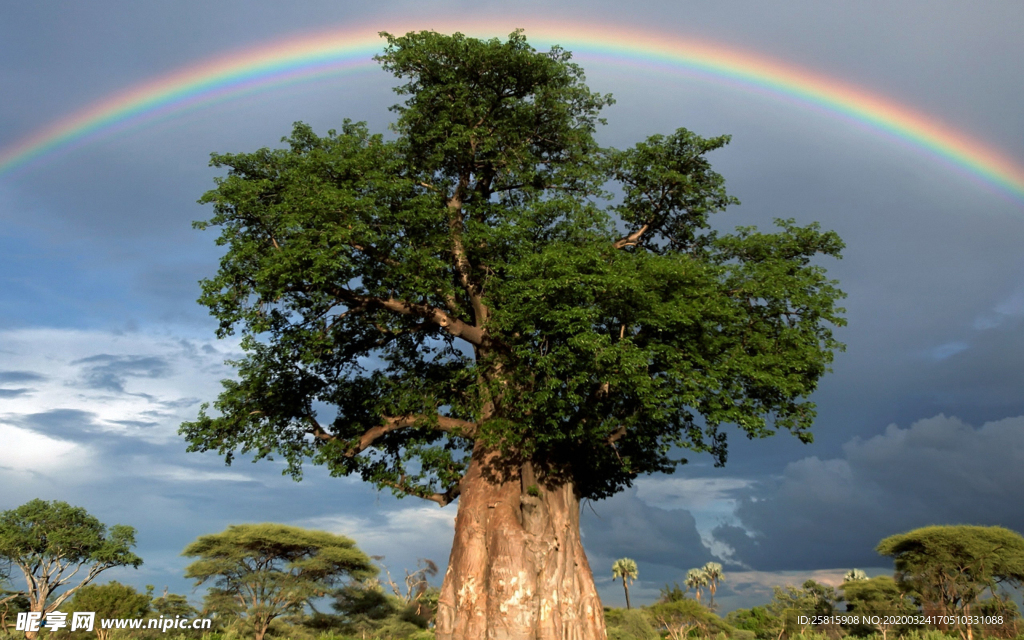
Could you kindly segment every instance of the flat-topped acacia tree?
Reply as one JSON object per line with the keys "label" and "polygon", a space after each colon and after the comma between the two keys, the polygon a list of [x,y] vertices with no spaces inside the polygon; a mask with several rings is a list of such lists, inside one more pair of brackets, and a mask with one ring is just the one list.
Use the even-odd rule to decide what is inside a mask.
{"label": "flat-topped acacia tree", "polygon": [[837,256],[843,245],[836,234],[782,220],[773,234],[745,227],[730,235],[711,232],[708,217],[734,202],[704,156],[727,143],[728,137],[704,139],[685,130],[654,136],[625,151],[600,148],[592,136],[610,97],[589,91],[582,71],[562,48],[538,53],[518,31],[503,42],[423,32],[391,36],[377,61],[404,82],[391,138],[350,122],[322,137],[298,123],[283,149],[213,156],[213,164],[230,170],[201,201],[213,204],[215,215],[198,228],[219,227],[226,253],[199,300],[219,319],[221,337],[240,329],[245,355],[210,411],[181,427],[193,450],[283,457],[297,478],[305,461],[444,506],[458,499],[455,538],[439,601],[436,636],[442,640],[604,638],[602,610],[579,535],[579,500],[610,497],[641,474],[672,471],[681,450],[709,453],[720,464],[726,459],[725,424],[755,438],[786,429],[808,442],[815,408],[807,399],[839,347],[830,328],[843,323],[836,301],[843,295],[811,259],[819,253]]}

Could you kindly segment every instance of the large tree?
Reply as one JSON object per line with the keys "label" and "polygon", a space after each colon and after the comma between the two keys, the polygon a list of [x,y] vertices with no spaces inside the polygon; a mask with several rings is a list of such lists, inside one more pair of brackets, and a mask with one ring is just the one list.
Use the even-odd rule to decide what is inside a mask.
{"label": "large tree", "polygon": [[727,136],[704,139],[684,129],[650,138],[624,151],[600,148],[594,139],[599,113],[612,99],[588,90],[582,71],[562,48],[536,52],[519,31],[503,42],[421,32],[387,38],[379,63],[404,82],[391,138],[349,122],[322,138],[300,123],[282,149],[213,156],[212,164],[229,171],[201,201],[214,205],[214,216],[198,227],[219,227],[225,251],[218,274],[203,282],[202,302],[220,322],[221,337],[241,330],[244,356],[213,407],[181,427],[193,450],[283,457],[297,478],[304,460],[443,506],[459,499],[455,538],[439,601],[437,638],[604,638],[602,610],[579,535],[579,500],[608,498],[642,474],[675,470],[686,450],[726,460],[726,424],[753,439],[788,430],[808,442],[815,410],[808,398],[839,347],[830,328],[843,322],[835,302],[842,295],[812,258],[819,253],[838,256],[842,244],[836,234],[782,220],[773,234],[745,227],[730,235],[712,232],[709,217],[734,202],[705,156],[728,142]]}
{"label": "large tree", "polygon": [[196,579],[197,586],[213,579],[216,585],[216,594],[229,598],[254,631],[256,640],[262,640],[273,620],[285,614],[300,611],[311,599],[324,596],[340,581],[350,577],[359,580],[374,576],[377,572],[369,557],[362,553],[349,538],[321,531],[309,530],[281,524],[263,523],[230,526],[221,533],[202,536],[186,548],[181,555],[199,558],[186,567],[185,577]]}
{"label": "large tree", "polygon": [[[108,528],[83,508],[60,501],[49,502],[35,499],[15,509],[0,513],[0,557],[20,569],[26,584],[25,595],[28,599],[30,612],[45,615],[58,609],[65,601],[107,569],[122,566],[139,567],[143,560],[131,551],[135,544],[135,528],[123,524]],[[39,634],[37,630],[26,632],[26,638],[35,638]]]}
{"label": "large tree", "polygon": [[1013,531],[997,526],[946,525],[925,527],[885,538],[876,547],[879,554],[894,557],[897,582],[904,591],[912,591],[920,597],[925,614],[956,617],[956,628],[965,640],[973,639],[973,625],[962,623],[963,617],[972,615],[972,608],[987,591],[994,599],[998,585],[1018,587],[1024,582],[1024,537]]}

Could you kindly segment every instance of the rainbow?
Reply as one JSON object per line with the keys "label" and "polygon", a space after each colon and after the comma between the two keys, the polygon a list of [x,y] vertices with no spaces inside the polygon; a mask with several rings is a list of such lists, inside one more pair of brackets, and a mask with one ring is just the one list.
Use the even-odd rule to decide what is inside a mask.
{"label": "rainbow", "polygon": [[[700,41],[683,40],[662,34],[596,25],[526,22],[526,34],[534,46],[544,47],[557,43],[572,51],[578,61],[597,60],[694,76],[769,95],[831,114],[904,144],[1003,193],[1024,205],[1024,169],[1018,162],[995,149],[924,114],[857,87],[761,56]],[[348,28],[338,31],[307,35],[216,58],[169,74],[121,92],[73,114],[0,151],[0,177],[41,162],[45,158],[121,130],[220,101],[284,85],[375,68],[371,57],[383,48],[376,28]],[[506,35],[512,28],[493,22],[385,27],[388,32],[398,33],[427,28],[476,36]]]}

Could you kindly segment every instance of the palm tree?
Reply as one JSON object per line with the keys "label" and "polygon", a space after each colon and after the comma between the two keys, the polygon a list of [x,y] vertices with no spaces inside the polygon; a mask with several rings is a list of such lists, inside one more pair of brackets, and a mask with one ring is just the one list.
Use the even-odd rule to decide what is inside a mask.
{"label": "palm tree", "polygon": [[714,608],[714,597],[717,590],[717,586],[719,582],[724,581],[724,577],[723,568],[721,564],[714,562],[707,562],[701,570],[705,576],[710,594],[709,608]]}
{"label": "palm tree", "polygon": [[701,589],[708,584],[708,578],[702,569],[693,568],[688,571],[684,583],[689,588],[694,589],[698,603],[700,602],[701,594]]}
{"label": "palm tree", "polygon": [[613,563],[612,567],[613,579],[621,578],[624,586],[627,609],[631,609],[628,590],[628,585],[638,577],[638,569],[635,561],[628,558],[621,558]]}

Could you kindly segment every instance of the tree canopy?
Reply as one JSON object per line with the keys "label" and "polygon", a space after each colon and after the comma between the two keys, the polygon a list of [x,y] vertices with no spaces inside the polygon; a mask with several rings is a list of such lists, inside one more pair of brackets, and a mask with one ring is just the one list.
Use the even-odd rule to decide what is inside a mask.
{"label": "tree canopy", "polygon": [[855,569],[850,572],[854,577],[843,582],[842,587],[842,599],[847,602],[847,612],[854,614],[860,619],[873,620],[873,622],[854,626],[854,632],[858,635],[868,635],[876,630],[881,632],[882,640],[887,640],[889,631],[895,628],[906,630],[911,624],[896,624],[902,617],[911,616],[903,619],[911,619],[918,611],[906,592],[891,576],[878,576],[869,578],[861,571]]}
{"label": "tree canopy", "polygon": [[224,252],[217,274],[203,281],[201,301],[219,321],[221,337],[240,331],[243,354],[217,400],[180,428],[192,451],[217,450],[230,463],[238,453],[284,458],[296,479],[306,461],[325,466],[332,475],[357,475],[381,488],[446,504],[460,500],[452,553],[438,602],[438,639],[470,640],[496,629],[509,637],[604,637],[600,603],[579,535],[578,501],[612,496],[641,474],[673,471],[688,450],[725,463],[729,427],[753,439],[788,430],[807,442],[816,411],[809,397],[841,346],[831,331],[842,323],[841,292],[816,261],[818,255],[838,257],[843,245],[836,233],[782,219],[771,233],[747,226],[725,234],[712,227],[711,216],[736,203],[706,156],[728,144],[728,135],[705,138],[685,129],[651,136],[626,150],[600,147],[594,136],[610,98],[587,88],[583,71],[559,46],[539,53],[518,30],[503,42],[423,31],[386,37],[380,65],[400,79],[392,138],[347,120],[323,136],[298,122],[282,148],[213,156],[212,165],[228,171],[200,201],[213,206],[213,216],[195,226],[218,229]]}
{"label": "tree canopy", "polygon": [[613,100],[587,88],[583,72],[560,47],[538,53],[518,31],[502,42],[422,32],[392,36],[378,62],[402,81],[393,139],[348,121],[324,137],[298,123],[282,148],[213,156],[212,165],[229,171],[201,201],[213,205],[214,216],[196,227],[221,229],[218,243],[226,248],[218,274],[204,281],[201,301],[220,322],[221,337],[241,330],[244,355],[214,406],[181,427],[193,450],[284,457],[296,478],[304,461],[326,465],[334,475],[357,474],[377,486],[447,504],[456,497],[475,441],[503,451],[503,459],[535,463],[549,481],[571,480],[581,497],[606,498],[645,473],[670,471],[680,464],[679,448],[727,459],[725,425],[735,425],[752,439],[786,429],[808,442],[815,410],[808,398],[839,347],[830,328],[842,324],[839,289],[812,260],[817,253],[837,257],[843,245],[835,233],[780,220],[774,233],[744,227],[731,234],[713,232],[709,218],[735,202],[705,156],[727,144],[728,136],[705,138],[684,129],[651,137],[624,151],[600,147],[594,139],[600,111]]}
{"label": "tree canopy", "polygon": [[[897,581],[904,590],[911,590],[919,596],[926,611],[941,615],[956,616],[970,615],[971,608],[987,590],[995,598],[997,585],[1020,586],[1024,580],[1024,537],[1013,531],[997,526],[946,525],[925,527],[882,539],[877,548],[878,553],[894,557]],[[962,637],[972,637],[972,626],[958,624]]]}
{"label": "tree canopy", "polygon": [[[95,613],[98,619],[123,618],[136,619],[145,617],[150,610],[151,599],[148,594],[139,592],[129,585],[123,585],[115,580],[102,585],[88,585],[81,588],[67,604],[66,609],[70,611]],[[105,628],[101,625],[96,625],[94,630],[98,640],[109,640],[114,630]]]}
{"label": "tree canopy", "polygon": [[[135,528],[116,524],[109,529],[83,508],[60,501],[49,502],[35,499],[15,509],[0,513],[0,556],[19,568],[24,576],[31,611],[45,614],[56,610],[70,597],[107,569],[120,566],[139,567],[143,560],[130,550],[135,546]],[[51,597],[77,577],[79,583]]]}
{"label": "tree canopy", "polygon": [[274,619],[286,613],[300,610],[311,598],[324,596],[344,578],[365,579],[377,574],[369,558],[359,550],[351,539],[338,535],[279,524],[265,523],[229,526],[224,532],[201,537],[187,547],[181,555],[199,558],[186,568],[185,577],[197,579],[197,586],[211,579],[215,581],[215,594],[231,599],[253,627],[257,640],[261,640]]}

